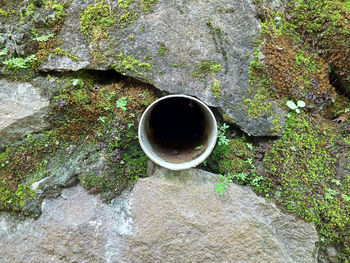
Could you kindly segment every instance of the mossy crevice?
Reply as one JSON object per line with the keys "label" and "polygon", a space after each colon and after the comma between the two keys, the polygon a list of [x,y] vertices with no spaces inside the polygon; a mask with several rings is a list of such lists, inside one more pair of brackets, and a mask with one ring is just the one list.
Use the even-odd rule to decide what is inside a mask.
{"label": "mossy crevice", "polygon": [[[52,113],[60,117],[55,120],[52,129],[42,133],[30,135],[25,139],[11,145],[0,155],[0,210],[27,214],[31,212],[25,207],[36,195],[30,187],[36,178],[41,179],[50,175],[50,162],[55,160],[55,156],[61,151],[67,151],[82,144],[90,144],[95,148],[99,148],[103,152],[104,164],[103,169],[97,174],[85,173],[80,175],[79,178],[84,186],[94,192],[99,192],[105,201],[110,200],[126,188],[132,186],[138,177],[145,177],[147,168],[146,164],[148,160],[139,146],[137,136],[137,125],[138,119],[145,108],[156,98],[152,89],[148,86],[133,80],[126,79],[108,83],[100,83],[98,79],[89,73],[80,72],[75,75],[69,75],[65,77],[54,77],[48,76],[48,81],[55,80],[60,91],[52,98]],[[31,178],[35,178],[31,181],[27,181]]]}

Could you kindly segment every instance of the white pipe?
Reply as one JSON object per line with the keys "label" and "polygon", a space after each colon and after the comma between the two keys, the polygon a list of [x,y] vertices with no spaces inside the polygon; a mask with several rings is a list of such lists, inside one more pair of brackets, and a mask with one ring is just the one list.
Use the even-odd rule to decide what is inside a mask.
{"label": "white pipe", "polygon": [[[141,147],[147,156],[154,162],[161,166],[171,170],[184,170],[198,165],[204,161],[210,154],[215,147],[217,136],[217,124],[214,115],[207,105],[193,97],[185,95],[170,95],[161,98],[151,104],[145,111],[142,116],[139,124],[138,135]],[[172,135],[163,134],[161,139],[157,138],[159,133],[166,131]],[[194,125],[197,125],[194,132],[190,128]],[[175,130],[171,125],[176,125]],[[176,115],[178,111],[180,115]],[[179,134],[179,138],[175,137]],[[169,141],[166,140],[169,136]]]}

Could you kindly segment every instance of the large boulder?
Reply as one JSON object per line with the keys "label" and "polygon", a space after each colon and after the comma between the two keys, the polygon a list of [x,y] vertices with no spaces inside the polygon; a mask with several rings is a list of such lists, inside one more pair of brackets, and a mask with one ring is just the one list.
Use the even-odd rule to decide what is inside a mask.
{"label": "large boulder", "polygon": [[[249,134],[256,136],[280,135],[284,121],[284,113],[273,100],[269,102],[269,111],[257,110],[263,114],[253,117],[248,114],[249,106],[245,101],[255,95],[248,90],[249,64],[253,57],[253,44],[259,37],[260,25],[255,14],[255,7],[251,1],[242,0],[234,1],[225,0],[220,2],[212,0],[206,1],[136,1],[125,8],[124,3],[115,1],[104,8],[92,9],[88,4],[97,4],[93,1],[83,1],[73,0],[66,12],[67,16],[58,37],[61,41],[59,48],[67,54],[53,54],[38,67],[42,71],[74,71],[82,69],[113,69],[151,84],[157,88],[172,93],[181,93],[195,96],[211,106],[219,107],[228,121],[238,125]],[[88,22],[89,17],[84,10],[110,18],[109,9],[113,14],[113,25],[98,25],[98,21]],[[87,24],[82,33],[81,24]],[[253,107],[260,107],[259,102]]]}
{"label": "large boulder", "polygon": [[218,175],[194,169],[180,172],[174,172],[157,167],[151,177],[139,180],[131,192],[127,192],[112,201],[109,205],[101,202],[98,196],[89,195],[81,186],[65,189],[58,199],[44,201],[42,207],[43,212],[38,220],[29,219],[19,221],[4,213],[0,215],[0,261],[13,262],[282,262],[291,262],[306,263],[316,262],[318,236],[313,224],[305,222],[291,215],[282,213],[274,204],[257,196],[248,188],[231,184],[226,194],[221,196],[213,191]]}
{"label": "large boulder", "polygon": [[4,148],[12,140],[20,138],[26,134],[43,130],[49,127],[48,115],[49,111],[50,98],[43,94],[42,90],[28,82],[16,82],[18,81],[11,82],[4,79],[0,79],[0,149]]}

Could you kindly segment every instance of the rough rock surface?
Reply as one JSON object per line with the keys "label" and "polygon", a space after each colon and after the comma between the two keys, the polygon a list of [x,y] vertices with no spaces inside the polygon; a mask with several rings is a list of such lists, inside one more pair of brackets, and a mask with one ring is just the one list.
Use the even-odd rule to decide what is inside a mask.
{"label": "rough rock surface", "polygon": [[5,147],[12,140],[17,139],[29,133],[36,132],[48,128],[49,124],[47,118],[49,109],[50,99],[42,94],[38,88],[27,82],[10,82],[4,79],[0,79],[0,149]]}
{"label": "rough rock surface", "polygon": [[65,149],[58,152],[50,159],[47,169],[41,170],[36,173],[29,175],[26,181],[32,189],[36,191],[36,197],[25,205],[24,210],[36,217],[40,215],[42,207],[41,205],[44,198],[50,198],[59,196],[63,188],[69,187],[75,185],[79,182],[78,175],[83,176],[92,173],[97,177],[105,173],[106,165],[106,160],[103,155],[104,151],[99,149],[96,145],[89,144],[85,144],[80,146],[70,146]]}
{"label": "rough rock surface", "polygon": [[217,176],[210,173],[194,169],[181,172],[173,172],[158,167],[151,177],[139,180],[133,190],[112,201],[110,205],[102,203],[98,196],[89,195],[82,187],[78,186],[64,190],[57,200],[44,200],[43,205],[43,213],[38,220],[28,219],[20,222],[5,213],[0,214],[0,262],[7,262],[217,262],[306,262],[315,262],[316,244],[318,237],[313,225],[281,212],[275,205],[257,196],[248,188],[232,184],[225,195],[221,196],[213,191]]}
{"label": "rough rock surface", "polygon": [[[248,133],[255,136],[271,135],[276,119],[283,128],[284,118],[284,112],[278,107],[277,103],[272,103],[271,113],[254,118],[249,118],[243,101],[253,95],[247,92],[249,75],[248,70],[253,51],[253,42],[259,38],[260,25],[255,14],[255,6],[249,1],[244,0],[232,1],[159,1],[153,4],[148,12],[139,12],[133,24],[120,27],[118,20],[121,14],[116,0],[112,4],[116,13],[114,25],[109,28],[107,37],[96,41],[89,39],[80,32],[80,15],[91,1],[83,1],[73,0],[67,11],[67,16],[58,38],[63,40],[60,48],[77,57],[77,62],[65,56],[51,56],[39,68],[43,71],[75,71],[81,69],[107,69],[114,68],[121,73],[132,76],[154,85],[156,88],[173,93],[181,93],[195,96],[212,106],[218,107],[228,115],[228,120],[235,123]],[[199,69],[203,61],[221,65],[221,70],[217,72],[205,72],[193,77],[193,72]],[[137,67],[137,63],[131,67],[125,64],[130,64],[131,60],[141,62],[149,63],[151,67],[146,70]],[[220,88],[217,95],[210,89],[213,83],[219,84]],[[274,135],[282,134],[281,131],[274,131]],[[136,8],[134,3],[129,9]]]}

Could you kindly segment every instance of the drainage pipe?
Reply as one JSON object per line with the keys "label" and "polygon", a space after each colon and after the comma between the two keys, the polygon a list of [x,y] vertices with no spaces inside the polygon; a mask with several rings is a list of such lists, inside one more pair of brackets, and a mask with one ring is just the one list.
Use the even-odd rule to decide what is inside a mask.
{"label": "drainage pipe", "polygon": [[173,170],[182,170],[197,166],[201,163],[209,156],[216,144],[217,132],[217,126],[215,117],[209,107],[199,100],[193,97],[185,95],[170,95],[161,98],[152,103],[145,111],[142,116],[139,125],[138,134],[141,147],[147,156],[154,162],[163,167]]}

